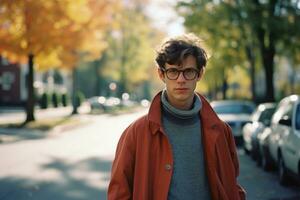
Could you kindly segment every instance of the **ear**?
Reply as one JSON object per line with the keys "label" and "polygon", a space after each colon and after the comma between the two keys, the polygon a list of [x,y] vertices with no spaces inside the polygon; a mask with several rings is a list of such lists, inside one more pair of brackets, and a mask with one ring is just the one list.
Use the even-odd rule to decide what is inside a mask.
{"label": "ear", "polygon": [[159,68],[158,67],[157,71],[160,79],[164,82],[165,82],[165,77],[163,71]]}
{"label": "ear", "polygon": [[197,79],[197,81],[200,81],[203,75],[204,75],[205,69],[206,68],[202,67],[199,73],[199,75]]}

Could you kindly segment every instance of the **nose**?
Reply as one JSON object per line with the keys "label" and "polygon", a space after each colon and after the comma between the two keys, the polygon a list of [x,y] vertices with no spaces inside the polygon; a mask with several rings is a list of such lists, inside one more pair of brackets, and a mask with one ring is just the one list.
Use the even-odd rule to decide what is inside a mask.
{"label": "nose", "polygon": [[179,74],[178,79],[177,77],[177,82],[181,82],[186,81],[186,80],[183,75],[183,74],[182,70]]}

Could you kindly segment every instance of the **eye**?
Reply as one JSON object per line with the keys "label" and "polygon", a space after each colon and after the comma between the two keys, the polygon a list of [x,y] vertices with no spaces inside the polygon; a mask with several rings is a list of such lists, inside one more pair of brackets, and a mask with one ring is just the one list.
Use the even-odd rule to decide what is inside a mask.
{"label": "eye", "polygon": [[169,71],[167,72],[172,73],[177,73],[179,71],[175,68],[171,68],[167,70]]}
{"label": "eye", "polygon": [[193,68],[188,68],[184,70],[185,72],[183,73],[189,74],[193,74],[197,72],[197,70]]}
{"label": "eye", "polygon": [[187,74],[188,73],[194,72],[194,69],[190,68],[188,68],[184,70]]}

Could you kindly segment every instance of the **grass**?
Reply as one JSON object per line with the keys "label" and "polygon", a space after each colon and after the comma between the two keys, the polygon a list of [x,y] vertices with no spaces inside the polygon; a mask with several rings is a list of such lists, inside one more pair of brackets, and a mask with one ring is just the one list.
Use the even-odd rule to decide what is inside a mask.
{"label": "grass", "polygon": [[61,125],[67,125],[78,124],[80,123],[80,119],[74,118],[68,116],[68,117],[57,118],[43,119],[38,119],[38,120],[27,123],[14,123],[4,124],[0,124],[0,128],[19,128],[34,129],[43,131],[47,131],[50,130],[55,127]]}

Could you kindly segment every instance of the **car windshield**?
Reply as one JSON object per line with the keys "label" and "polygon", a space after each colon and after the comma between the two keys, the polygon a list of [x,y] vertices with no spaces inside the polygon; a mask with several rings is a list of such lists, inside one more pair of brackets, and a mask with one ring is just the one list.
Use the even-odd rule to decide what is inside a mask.
{"label": "car windshield", "polygon": [[213,108],[217,114],[251,114],[253,112],[253,108],[251,106],[244,104],[232,103],[234,104],[219,105],[215,105]]}
{"label": "car windshield", "polygon": [[268,108],[263,111],[260,116],[258,120],[258,121],[262,122],[266,120],[267,119],[271,119],[272,116],[275,110],[275,106],[274,108]]}

